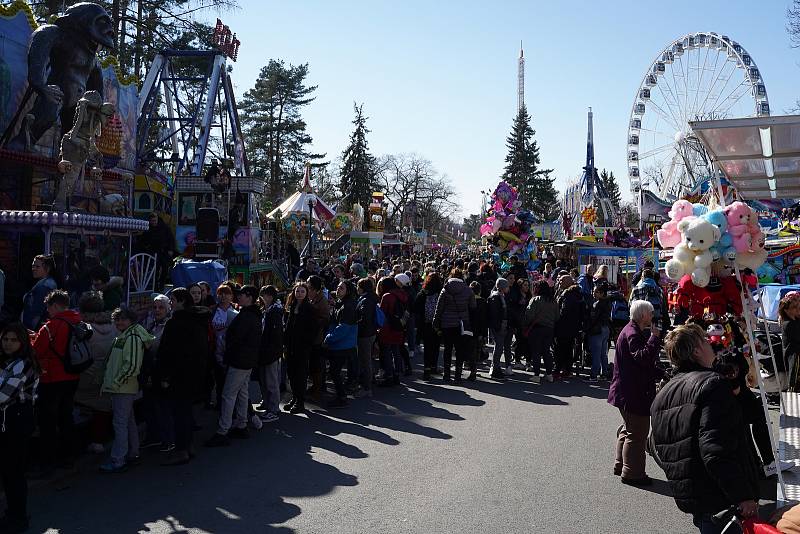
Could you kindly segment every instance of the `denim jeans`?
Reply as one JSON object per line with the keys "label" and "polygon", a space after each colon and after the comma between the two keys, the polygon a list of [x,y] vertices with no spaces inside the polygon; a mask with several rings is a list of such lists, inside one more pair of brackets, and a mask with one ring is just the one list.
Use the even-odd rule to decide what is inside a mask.
{"label": "denim jeans", "polygon": [[372,362],[372,350],[375,340],[375,335],[371,336],[358,338],[358,351],[357,355],[359,362],[359,381],[362,388],[367,391],[371,389],[373,375]]}
{"label": "denim jeans", "polygon": [[501,369],[501,358],[505,347],[506,329],[501,327],[499,330],[490,329],[490,334],[494,340],[494,346],[492,356],[492,370],[493,372]]}
{"label": "denim jeans", "polygon": [[279,404],[281,396],[280,389],[281,359],[277,359],[274,363],[259,366],[259,384],[262,397],[261,404],[268,412],[277,414],[279,411]]}
{"label": "denim jeans", "polygon": [[608,370],[608,342],[610,330],[608,326],[603,326],[600,333],[589,335],[589,346],[592,360],[591,377],[597,377],[599,373],[607,374]]}
{"label": "denim jeans", "polygon": [[382,366],[384,370],[386,379],[389,379],[393,377],[399,377],[399,374],[403,366],[400,350],[400,345],[392,344],[381,344],[381,354]]}
{"label": "denim jeans", "polygon": [[126,457],[135,457],[139,455],[139,441],[138,428],[136,424],[133,406],[137,394],[117,393],[113,393],[111,399],[113,418],[114,438],[111,449],[111,459],[114,465],[118,466],[125,464]]}
{"label": "denim jeans", "polygon": [[552,346],[554,334],[553,328],[543,327],[533,327],[528,334],[527,343],[530,352],[529,363],[533,368],[533,374],[538,375],[540,371],[542,359],[544,360],[545,370],[545,375],[551,375],[553,371],[553,363]]}
{"label": "denim jeans", "polygon": [[225,378],[225,382],[222,394],[220,413],[217,433],[226,435],[232,426],[237,429],[246,428],[249,404],[249,383],[252,370],[250,369],[245,370],[229,367]]}

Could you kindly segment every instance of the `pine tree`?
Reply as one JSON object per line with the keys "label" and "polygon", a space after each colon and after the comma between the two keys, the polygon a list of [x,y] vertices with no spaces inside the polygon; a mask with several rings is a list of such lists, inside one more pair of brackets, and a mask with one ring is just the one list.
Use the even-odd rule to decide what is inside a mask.
{"label": "pine tree", "polygon": [[597,177],[599,181],[599,186],[595,192],[596,199],[594,203],[598,213],[600,226],[614,226],[618,223],[613,217],[607,220],[597,197],[601,194],[601,191],[610,202],[613,208],[615,215],[619,213],[622,200],[620,191],[618,185],[614,176],[613,171],[609,173],[606,169],[603,169]]}
{"label": "pine tree", "polygon": [[304,165],[307,161],[323,159],[324,155],[310,153],[309,148],[313,140],[306,130],[306,124],[301,115],[302,108],[312,102],[316,97],[311,96],[317,87],[304,85],[308,71],[308,64],[286,66],[282,60],[270,60],[267,66],[262,67],[254,87],[246,92],[239,107],[248,147],[252,175],[264,177],[266,182],[265,199],[270,202],[284,197],[289,190],[298,186],[302,178]]}
{"label": "pine tree", "polygon": [[530,125],[531,119],[524,104],[514,120],[511,132],[506,141],[508,153],[505,159],[506,165],[502,178],[518,190],[521,208],[531,211],[534,215],[543,220],[551,220],[556,217],[559,209],[558,194],[553,184],[555,179],[551,177],[552,169],[539,169],[540,161],[539,148],[534,138],[535,132]]}
{"label": "pine tree", "polygon": [[366,118],[363,113],[363,104],[359,105],[354,104],[355,119],[351,123],[356,127],[350,137],[350,143],[342,154],[342,165],[340,173],[339,189],[342,195],[343,208],[347,210],[353,203],[358,202],[364,209],[369,205],[372,193],[375,189],[376,159],[369,153],[366,135],[370,131],[366,126]]}
{"label": "pine tree", "polygon": [[622,199],[619,187],[614,176],[613,171],[609,173],[606,169],[603,169],[599,177],[607,197],[616,210],[619,209]]}

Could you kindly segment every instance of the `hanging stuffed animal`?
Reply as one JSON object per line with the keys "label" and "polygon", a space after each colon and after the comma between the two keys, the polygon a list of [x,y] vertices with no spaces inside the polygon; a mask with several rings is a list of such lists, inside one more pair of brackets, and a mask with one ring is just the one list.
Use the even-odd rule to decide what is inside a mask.
{"label": "hanging stuffed animal", "polygon": [[732,237],[732,243],[737,253],[749,251],[751,243],[751,237],[749,232],[750,214],[751,210],[744,202],[738,201],[728,206],[723,209],[727,220],[728,227],[728,231]]}
{"label": "hanging stuffed animal", "polygon": [[707,220],[702,218],[683,220],[678,224],[678,229],[683,235],[682,242],[675,247],[673,258],[668,261],[665,266],[665,273],[671,280],[678,280],[686,274],[691,274],[693,283],[699,287],[706,287],[710,278],[710,266],[713,260],[712,253],[708,250],[719,240],[720,234],[719,229]]}
{"label": "hanging stuffed animal", "polygon": [[662,248],[672,248],[679,244],[681,240],[681,235],[677,227],[678,223],[682,220],[689,217],[694,218],[692,203],[682,199],[675,202],[669,212],[670,220],[664,223],[661,228],[656,233],[658,241]]}
{"label": "hanging stuffed animal", "polygon": [[701,216],[710,222],[720,230],[720,240],[710,249],[715,262],[720,259],[731,260],[735,259],[736,249],[732,246],[733,242],[732,236],[727,232],[728,226],[727,217],[722,209],[714,209]]}

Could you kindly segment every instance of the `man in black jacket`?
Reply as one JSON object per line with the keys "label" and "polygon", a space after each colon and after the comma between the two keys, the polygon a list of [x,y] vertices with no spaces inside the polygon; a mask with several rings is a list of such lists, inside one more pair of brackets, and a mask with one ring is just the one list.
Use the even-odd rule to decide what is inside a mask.
{"label": "man in black jacket", "polygon": [[283,351],[283,307],[278,297],[276,286],[269,285],[261,288],[260,295],[263,306],[262,324],[263,328],[259,353],[258,372],[258,379],[262,396],[259,416],[264,423],[272,423],[278,421],[280,394],[281,358]]}
{"label": "man in black jacket", "polygon": [[244,285],[239,292],[238,301],[241,308],[239,313],[233,320],[227,330],[224,363],[227,367],[217,432],[205,443],[208,447],[229,445],[228,437],[244,439],[250,436],[247,429],[249,401],[248,387],[252,370],[258,365],[262,331],[262,322],[261,311],[257,303],[259,294],[256,286]]}
{"label": "man in black jacket", "polygon": [[748,427],[744,422],[730,381],[712,369],[716,355],[705,337],[704,331],[696,325],[682,325],[670,332],[665,341],[665,349],[677,374],[657,394],[651,408],[653,444],[666,474],[679,510],[693,515],[693,522],[703,534],[720,532],[721,528],[710,521],[712,515],[736,504],[742,517],[749,517],[757,514],[759,494],[759,468],[754,453]]}

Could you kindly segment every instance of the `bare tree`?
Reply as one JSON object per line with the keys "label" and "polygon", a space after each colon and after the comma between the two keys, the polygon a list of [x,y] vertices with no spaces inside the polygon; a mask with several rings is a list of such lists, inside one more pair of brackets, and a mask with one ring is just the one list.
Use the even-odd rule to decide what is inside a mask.
{"label": "bare tree", "polygon": [[378,161],[377,172],[377,181],[384,193],[387,204],[387,223],[396,228],[403,226],[432,229],[437,227],[458,211],[457,198],[450,179],[445,175],[439,174],[430,161],[416,154],[383,155]]}

